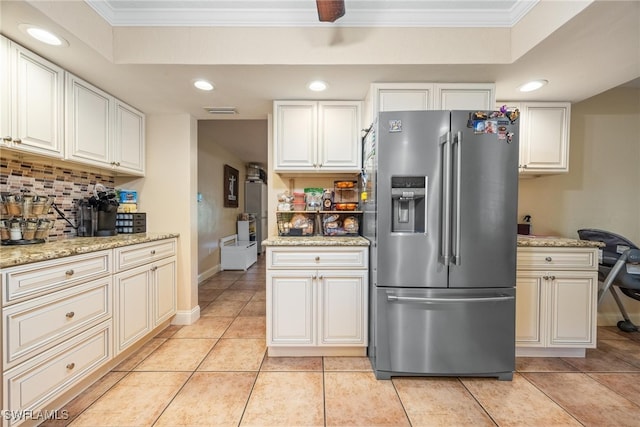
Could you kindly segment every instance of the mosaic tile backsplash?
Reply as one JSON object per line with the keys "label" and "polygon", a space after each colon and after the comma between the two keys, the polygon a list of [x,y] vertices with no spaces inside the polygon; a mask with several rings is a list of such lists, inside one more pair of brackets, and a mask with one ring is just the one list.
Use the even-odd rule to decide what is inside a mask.
{"label": "mosaic tile backsplash", "polygon": [[[114,177],[109,175],[83,171],[80,166],[76,169],[54,166],[43,162],[8,159],[3,157],[0,161],[0,189],[1,193],[42,195],[52,197],[58,207],[73,224],[78,224],[76,215],[78,202],[93,195],[94,184],[102,184],[108,189],[114,189]],[[47,216],[50,220],[55,220],[54,228],[49,232],[49,241],[77,236],[76,230],[64,220],[51,208]]]}

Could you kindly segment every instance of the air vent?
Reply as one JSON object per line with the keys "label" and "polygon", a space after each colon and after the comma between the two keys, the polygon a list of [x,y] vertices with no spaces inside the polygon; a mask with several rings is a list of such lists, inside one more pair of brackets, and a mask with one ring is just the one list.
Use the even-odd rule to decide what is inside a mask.
{"label": "air vent", "polygon": [[205,111],[206,111],[211,114],[237,114],[236,108],[234,107],[204,107]]}

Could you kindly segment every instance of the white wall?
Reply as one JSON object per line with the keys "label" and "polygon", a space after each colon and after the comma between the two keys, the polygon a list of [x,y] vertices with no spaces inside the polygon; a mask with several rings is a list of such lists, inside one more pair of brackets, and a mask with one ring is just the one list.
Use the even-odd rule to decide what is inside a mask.
{"label": "white wall", "polygon": [[[640,244],[640,89],[617,88],[579,103],[572,105],[570,153],[570,174],[547,176],[520,180],[519,217],[529,213],[532,217],[533,234],[577,237],[577,230],[583,228],[598,228],[614,232],[626,237],[636,244]],[[614,325],[621,317],[610,295],[599,308],[599,325]],[[631,312],[633,321],[640,323],[640,303],[623,295],[623,304]]]}
{"label": "white wall", "polygon": [[139,211],[147,213],[147,231],[179,233],[178,244],[178,312],[173,323],[190,324],[199,317],[199,310],[197,292],[197,221],[196,188],[198,170],[197,159],[197,122],[188,114],[177,115],[146,115],[146,177],[137,179],[116,178],[116,183],[119,187],[137,190],[139,194]]}

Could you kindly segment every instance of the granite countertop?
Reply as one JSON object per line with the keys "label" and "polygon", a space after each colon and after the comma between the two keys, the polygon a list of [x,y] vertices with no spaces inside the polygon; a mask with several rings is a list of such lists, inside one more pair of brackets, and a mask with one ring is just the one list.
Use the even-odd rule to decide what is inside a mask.
{"label": "granite countertop", "polygon": [[280,236],[272,236],[262,242],[262,245],[267,246],[369,246],[369,240],[363,237],[357,236],[352,237],[346,236],[337,237],[325,236],[292,237]]}
{"label": "granite countertop", "polygon": [[103,250],[153,241],[179,237],[178,233],[138,233],[136,234],[121,234],[116,236],[104,237],[77,237],[53,241],[45,243],[28,245],[4,246],[0,247],[0,268],[5,268],[25,264]]}
{"label": "granite countertop", "polygon": [[534,236],[518,235],[517,246],[520,247],[584,247],[597,248],[606,246],[603,242],[592,241],[558,237],[548,236]]}

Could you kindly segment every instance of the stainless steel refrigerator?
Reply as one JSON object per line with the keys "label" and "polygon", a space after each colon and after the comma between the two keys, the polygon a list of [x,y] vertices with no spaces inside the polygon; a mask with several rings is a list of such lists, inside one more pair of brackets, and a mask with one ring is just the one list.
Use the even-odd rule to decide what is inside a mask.
{"label": "stainless steel refrigerator", "polygon": [[245,206],[244,210],[245,212],[254,214],[256,219],[256,237],[258,254],[262,254],[264,252],[264,248],[261,243],[266,238],[267,228],[268,207],[267,198],[267,185],[261,181],[246,181],[244,194]]}
{"label": "stainless steel refrigerator", "polygon": [[368,351],[377,379],[388,379],[392,376],[436,375],[441,376],[492,376],[511,381],[515,364],[515,290],[516,268],[518,166],[518,116],[503,112],[451,111],[382,112],[364,141],[364,159],[363,180],[365,195],[363,226],[364,236],[370,240],[370,334]]}

